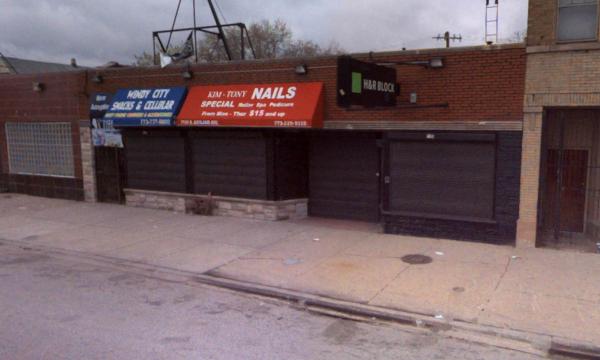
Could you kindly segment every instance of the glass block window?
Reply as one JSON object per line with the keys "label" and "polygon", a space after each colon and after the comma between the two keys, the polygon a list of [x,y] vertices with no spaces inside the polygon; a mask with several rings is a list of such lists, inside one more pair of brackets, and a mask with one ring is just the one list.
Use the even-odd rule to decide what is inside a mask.
{"label": "glass block window", "polygon": [[10,173],[19,174],[65,177],[74,177],[73,146],[72,148],[71,123],[18,123],[6,122],[6,129]]}
{"label": "glass block window", "polygon": [[571,41],[594,40],[597,38],[598,26],[598,0],[559,0],[557,31],[557,37],[559,41]]}

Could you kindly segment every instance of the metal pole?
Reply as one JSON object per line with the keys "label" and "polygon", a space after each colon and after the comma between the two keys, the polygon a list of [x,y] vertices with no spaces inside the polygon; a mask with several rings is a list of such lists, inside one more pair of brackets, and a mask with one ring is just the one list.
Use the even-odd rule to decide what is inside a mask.
{"label": "metal pole", "polygon": [[194,28],[193,33],[194,49],[195,59],[195,63],[198,63],[198,59],[197,42],[197,35],[196,12],[196,0],[193,0],[193,18],[194,16],[193,23]]}
{"label": "metal pole", "polygon": [[241,38],[240,37],[241,43],[241,60],[245,60],[245,51],[244,34],[244,30],[243,26],[239,25],[240,30],[240,34]]}
{"label": "metal pole", "polygon": [[212,14],[214,18],[219,31],[219,37],[222,39],[225,50],[229,60],[233,60],[232,55],[229,47],[223,30],[219,19],[213,4],[212,0],[208,0],[209,6],[211,10]]}
{"label": "metal pole", "polygon": [[488,41],[488,27],[489,23],[488,22],[489,4],[489,0],[486,0],[486,1],[485,20],[484,24],[485,28],[485,42],[487,45]]}
{"label": "metal pole", "polygon": [[564,111],[560,111],[559,116],[560,133],[558,157],[557,172],[557,187],[555,205],[555,210],[554,239],[558,241],[560,236],[561,220],[561,205],[562,183],[562,178],[564,162],[564,138],[565,126]]}
{"label": "metal pole", "polygon": [[181,0],[179,0],[178,5],[176,11],[171,29],[167,43],[166,49],[165,52],[167,52],[169,48],[172,37],[173,30],[174,30],[177,18],[180,8],[181,4]]}
{"label": "metal pole", "polygon": [[249,46],[252,53],[253,58],[255,59],[257,58],[256,55],[251,39],[247,28],[244,23],[243,25],[245,30],[248,43]]}
{"label": "metal pole", "polygon": [[496,0],[495,5],[496,3],[496,30],[495,32],[496,44],[498,43],[499,29],[499,4],[498,0]]}
{"label": "metal pole", "polygon": [[153,65],[157,65],[156,60],[156,41],[155,36],[156,36],[153,32],[153,55]]}

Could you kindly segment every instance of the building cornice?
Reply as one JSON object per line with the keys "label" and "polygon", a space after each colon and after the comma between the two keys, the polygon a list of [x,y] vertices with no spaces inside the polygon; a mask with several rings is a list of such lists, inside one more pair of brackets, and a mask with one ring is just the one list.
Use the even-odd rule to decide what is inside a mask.
{"label": "building cornice", "polygon": [[535,46],[529,46],[526,50],[528,54],[549,53],[554,52],[558,52],[581,51],[600,50],[600,42],[593,41],[593,42],[574,43],[564,44],[545,45]]}

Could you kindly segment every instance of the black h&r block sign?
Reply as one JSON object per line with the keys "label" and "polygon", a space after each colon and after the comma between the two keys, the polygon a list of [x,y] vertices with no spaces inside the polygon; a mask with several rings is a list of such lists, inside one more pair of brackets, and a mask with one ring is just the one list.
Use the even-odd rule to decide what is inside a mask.
{"label": "black h&r block sign", "polygon": [[367,107],[391,107],[396,106],[396,99],[399,92],[399,86],[396,82],[396,69],[371,63],[360,61],[348,56],[340,56],[338,59],[338,84],[337,95],[338,105],[342,107],[360,106]]}

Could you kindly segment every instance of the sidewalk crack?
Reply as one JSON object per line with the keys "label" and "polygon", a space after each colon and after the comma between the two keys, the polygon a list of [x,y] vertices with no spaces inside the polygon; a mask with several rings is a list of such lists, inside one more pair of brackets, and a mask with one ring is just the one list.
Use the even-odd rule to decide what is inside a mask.
{"label": "sidewalk crack", "polygon": [[494,289],[494,291],[495,293],[498,289],[500,285],[506,274],[507,273],[511,263],[511,258],[508,258],[505,268]]}
{"label": "sidewalk crack", "polygon": [[246,256],[242,256],[237,259],[242,260],[265,260],[278,261],[282,261],[286,260],[284,258],[272,257],[266,257]]}
{"label": "sidewalk crack", "polygon": [[390,281],[383,287],[372,297],[369,299],[367,303],[369,304],[384,291],[396,280],[398,279],[401,274],[402,274],[412,266],[410,264],[403,269]]}
{"label": "sidewalk crack", "polygon": [[498,290],[500,285],[508,271],[511,263],[512,261],[510,257],[509,257],[505,266],[504,270],[501,275],[496,284],[492,293],[489,298],[488,298],[478,307],[479,311],[477,315],[477,320],[479,320],[479,315],[480,315],[482,311],[487,310],[487,306],[491,301],[493,296]]}

